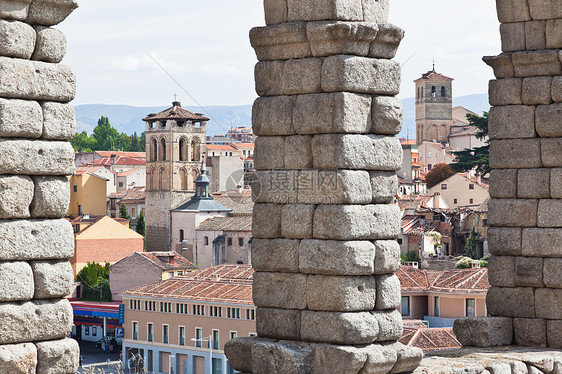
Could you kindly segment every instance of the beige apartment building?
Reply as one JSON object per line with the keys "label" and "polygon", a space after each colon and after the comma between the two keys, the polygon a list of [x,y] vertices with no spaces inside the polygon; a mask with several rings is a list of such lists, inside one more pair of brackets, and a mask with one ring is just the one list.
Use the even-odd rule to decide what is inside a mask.
{"label": "beige apartment building", "polygon": [[121,293],[125,309],[123,356],[126,361],[133,355],[142,357],[142,365],[148,373],[207,374],[211,365],[213,373],[229,374],[234,372],[230,367],[224,352],[224,344],[235,337],[255,336],[255,307],[252,301],[252,287],[253,269],[247,265],[219,265],[205,270],[143,286]]}
{"label": "beige apartment building", "polygon": [[449,207],[453,209],[459,207],[478,206],[484,202],[489,196],[489,190],[488,185],[481,180],[470,176],[466,173],[457,173],[427,190],[427,194],[432,194],[439,193],[443,198]]}

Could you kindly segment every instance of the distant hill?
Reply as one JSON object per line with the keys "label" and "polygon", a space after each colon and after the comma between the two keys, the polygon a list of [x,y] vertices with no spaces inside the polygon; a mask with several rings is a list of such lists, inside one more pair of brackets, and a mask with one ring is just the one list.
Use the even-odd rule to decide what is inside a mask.
{"label": "distant hill", "polygon": [[[111,124],[120,132],[131,134],[136,131],[139,135],[145,129],[142,119],[150,113],[155,113],[167,108],[163,107],[139,107],[120,105],[87,104],[75,106],[78,128],[78,132],[85,131],[91,133],[97,124],[97,120],[102,116],[108,117]],[[207,129],[207,135],[212,136],[225,133],[230,127],[251,126],[251,104],[241,106],[209,106],[205,108],[208,112],[203,113],[210,119]],[[476,94],[453,98],[453,106],[460,105],[478,114],[489,110],[488,98],[487,94]],[[412,139],[416,137],[415,121],[415,98],[407,98],[402,100],[404,115],[404,121],[403,128],[399,136]],[[186,109],[195,112],[205,112],[200,107],[186,107]]]}

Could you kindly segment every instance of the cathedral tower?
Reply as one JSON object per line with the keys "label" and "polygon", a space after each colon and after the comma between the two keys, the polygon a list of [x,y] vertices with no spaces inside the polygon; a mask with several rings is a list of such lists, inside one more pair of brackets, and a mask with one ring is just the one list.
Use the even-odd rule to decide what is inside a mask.
{"label": "cathedral tower", "polygon": [[451,125],[452,125],[452,83],[453,79],[436,72],[434,65],[432,70],[427,72],[420,78],[414,81],[416,92],[416,141],[418,145],[425,141],[434,141],[443,143],[447,143]]}
{"label": "cathedral tower", "polygon": [[199,168],[204,157],[206,138],[206,124],[209,119],[198,113],[193,113],[182,108],[180,102],[174,101],[171,107],[157,114],[150,114],[142,120],[146,122],[146,192],[145,196],[146,214],[146,249],[150,251],[165,251],[170,250],[170,211],[195,194],[195,181],[199,175]]}

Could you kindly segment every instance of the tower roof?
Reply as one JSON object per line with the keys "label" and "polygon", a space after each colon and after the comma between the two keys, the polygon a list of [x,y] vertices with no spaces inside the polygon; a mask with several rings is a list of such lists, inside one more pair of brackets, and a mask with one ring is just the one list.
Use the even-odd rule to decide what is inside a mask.
{"label": "tower roof", "polygon": [[434,70],[431,70],[426,73],[422,74],[422,76],[414,81],[416,83],[424,81],[452,81],[455,79],[446,76],[442,74],[438,73]]}
{"label": "tower roof", "polygon": [[180,101],[175,101],[172,103],[172,107],[166,109],[156,114],[152,113],[145,118],[143,118],[143,121],[172,120],[194,120],[207,121],[210,119],[199,113],[194,113],[182,108]]}

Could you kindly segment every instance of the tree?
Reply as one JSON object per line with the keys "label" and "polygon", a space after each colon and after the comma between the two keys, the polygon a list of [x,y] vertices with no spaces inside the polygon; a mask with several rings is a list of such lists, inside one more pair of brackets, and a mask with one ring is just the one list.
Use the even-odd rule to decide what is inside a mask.
{"label": "tree", "polygon": [[142,209],[138,217],[136,225],[136,232],[144,236],[145,236],[145,221],[143,212]]}
{"label": "tree", "polygon": [[119,217],[121,218],[128,219],[129,221],[130,217],[130,215],[129,217],[125,204],[121,204],[120,207]]}
{"label": "tree", "polygon": [[435,165],[426,175],[426,180],[427,188],[430,188],[436,185],[442,181],[457,173],[447,164],[440,163]]}
{"label": "tree", "polygon": [[473,226],[466,243],[464,248],[465,254],[466,256],[471,258],[474,259],[478,259],[478,255],[476,247],[477,245],[476,234]]}
{"label": "tree", "polygon": [[[474,169],[478,175],[484,175],[490,172],[489,161],[489,139],[484,146],[452,152],[456,157],[456,161],[450,165],[455,171],[469,171]],[[482,117],[475,115],[467,114],[467,118],[470,124],[474,126],[478,129],[476,136],[477,139],[482,139],[488,136],[488,112],[484,112]]]}
{"label": "tree", "polygon": [[96,147],[96,142],[94,138],[86,133],[86,131],[76,134],[70,141],[76,153],[77,152],[92,152]]}
{"label": "tree", "polygon": [[102,116],[98,121],[98,125],[96,127],[93,132],[93,137],[96,141],[97,150],[101,150],[106,151],[111,150],[115,150],[115,146],[119,141],[120,135],[116,129],[111,126],[107,117]]}
{"label": "tree", "polygon": [[82,297],[82,300],[89,301],[112,301],[112,294],[109,285],[109,270],[110,264],[106,262],[104,266],[98,263],[90,262],[77,274],[77,280],[81,282],[84,286]]}

